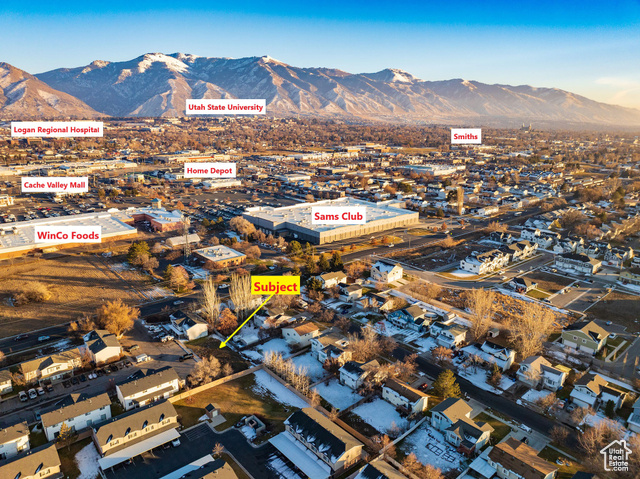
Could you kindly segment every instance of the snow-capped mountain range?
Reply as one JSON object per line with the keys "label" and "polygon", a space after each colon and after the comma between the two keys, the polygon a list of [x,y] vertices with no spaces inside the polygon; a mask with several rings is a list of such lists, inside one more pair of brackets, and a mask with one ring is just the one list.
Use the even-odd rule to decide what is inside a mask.
{"label": "snow-capped mountain range", "polygon": [[[386,69],[379,72],[354,74],[336,69],[295,67],[266,56],[235,59],[203,57],[179,53],[172,54],[150,53],[126,62],[95,61],[84,67],[58,69],[32,76],[24,72],[19,80],[24,87],[47,84],[47,94],[40,94],[39,106],[46,102],[47,95],[56,95],[59,99],[55,112],[43,106],[35,108],[32,101],[17,102],[7,94],[16,89],[15,85],[7,82],[2,74],[3,69],[21,70],[0,63],[0,76],[4,93],[0,98],[0,113],[13,117],[92,116],[97,112],[111,116],[171,117],[184,115],[185,100],[191,98],[265,98],[267,103],[267,114],[278,116],[296,116],[390,121],[422,124],[431,123],[512,126],[525,122],[604,126],[640,126],[640,110],[599,103],[569,92],[553,88],[537,88],[529,86],[492,85],[459,79],[440,81],[425,81],[399,69]],[[77,99],[80,103],[68,103]]]}

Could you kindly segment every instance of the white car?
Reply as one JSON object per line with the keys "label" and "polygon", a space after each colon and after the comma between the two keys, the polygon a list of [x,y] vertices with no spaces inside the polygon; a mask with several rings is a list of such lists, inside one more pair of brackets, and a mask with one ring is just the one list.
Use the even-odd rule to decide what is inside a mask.
{"label": "white car", "polygon": [[28,390],[28,394],[30,399],[35,399],[37,398],[37,394],[36,390],[32,388],[33,389]]}
{"label": "white car", "polygon": [[181,444],[179,439],[174,439],[171,443],[173,447],[177,447]]}

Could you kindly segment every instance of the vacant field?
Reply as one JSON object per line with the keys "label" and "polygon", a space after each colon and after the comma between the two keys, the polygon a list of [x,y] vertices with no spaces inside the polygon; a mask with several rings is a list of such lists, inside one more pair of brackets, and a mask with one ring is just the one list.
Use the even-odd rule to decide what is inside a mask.
{"label": "vacant field", "polygon": [[[135,271],[114,272],[103,258],[90,255],[65,255],[54,259],[42,259],[32,263],[2,267],[0,274],[0,338],[67,322],[79,318],[84,313],[94,311],[102,302],[119,298],[131,304],[149,299],[139,291],[150,291],[153,287],[145,276]],[[22,287],[38,283],[45,285],[51,294],[51,298],[44,302],[13,306],[11,299],[14,293]]]}
{"label": "vacant field", "polygon": [[604,300],[600,301],[592,306],[587,312],[589,316],[604,320],[610,320],[627,328],[627,332],[636,332],[640,331],[640,296],[614,291],[605,296]]}
{"label": "vacant field", "polygon": [[548,292],[552,294],[555,293],[574,282],[574,280],[557,275],[537,271],[526,275],[527,278],[538,283],[537,289]]}

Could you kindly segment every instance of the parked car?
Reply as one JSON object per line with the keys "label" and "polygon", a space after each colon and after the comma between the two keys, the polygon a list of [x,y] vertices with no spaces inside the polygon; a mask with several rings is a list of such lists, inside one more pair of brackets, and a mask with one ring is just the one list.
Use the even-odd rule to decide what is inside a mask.
{"label": "parked car", "polygon": [[48,336],[41,336],[39,337],[38,338],[38,342],[43,342],[48,340],[51,338]]}
{"label": "parked car", "polygon": [[25,334],[21,334],[13,338],[14,341],[19,341],[27,339],[28,336]]}
{"label": "parked car", "polygon": [[80,377],[80,381],[82,382],[86,382],[87,380],[87,378],[83,373]]}
{"label": "parked car", "polygon": [[79,384],[79,380],[78,377],[74,377],[71,379],[71,383],[74,385],[75,385]]}
{"label": "parked car", "polygon": [[180,440],[178,439],[174,439],[171,443],[173,447],[177,447],[180,446]]}
{"label": "parked car", "polygon": [[28,390],[28,394],[30,399],[35,399],[37,398],[37,394],[36,390],[32,388]]}
{"label": "parked car", "polygon": [[181,362],[186,361],[186,360],[194,358],[194,354],[192,353],[187,353],[183,355],[179,358],[180,363]]}
{"label": "parked car", "polygon": [[129,352],[131,352],[139,349],[139,345],[137,344],[135,344],[129,347]]}
{"label": "parked car", "polygon": [[44,391],[43,387],[38,387],[37,390],[37,394],[40,395],[44,395],[45,393],[45,389]]}
{"label": "parked car", "polygon": [[50,383],[49,385],[45,385],[45,391],[49,393],[53,391],[53,387]]}
{"label": "parked car", "polygon": [[24,391],[20,391],[18,395],[21,402],[26,402],[28,400],[28,396],[27,395]]}
{"label": "parked car", "polygon": [[63,384],[64,388],[69,388],[71,386],[71,382],[68,380],[64,380],[62,384]]}

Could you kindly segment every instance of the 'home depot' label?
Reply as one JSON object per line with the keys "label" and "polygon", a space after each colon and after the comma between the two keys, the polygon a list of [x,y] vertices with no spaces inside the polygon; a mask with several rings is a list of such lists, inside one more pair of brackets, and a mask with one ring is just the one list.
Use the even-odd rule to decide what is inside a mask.
{"label": "'home depot' label", "polygon": [[184,178],[236,178],[236,163],[184,163]]}

